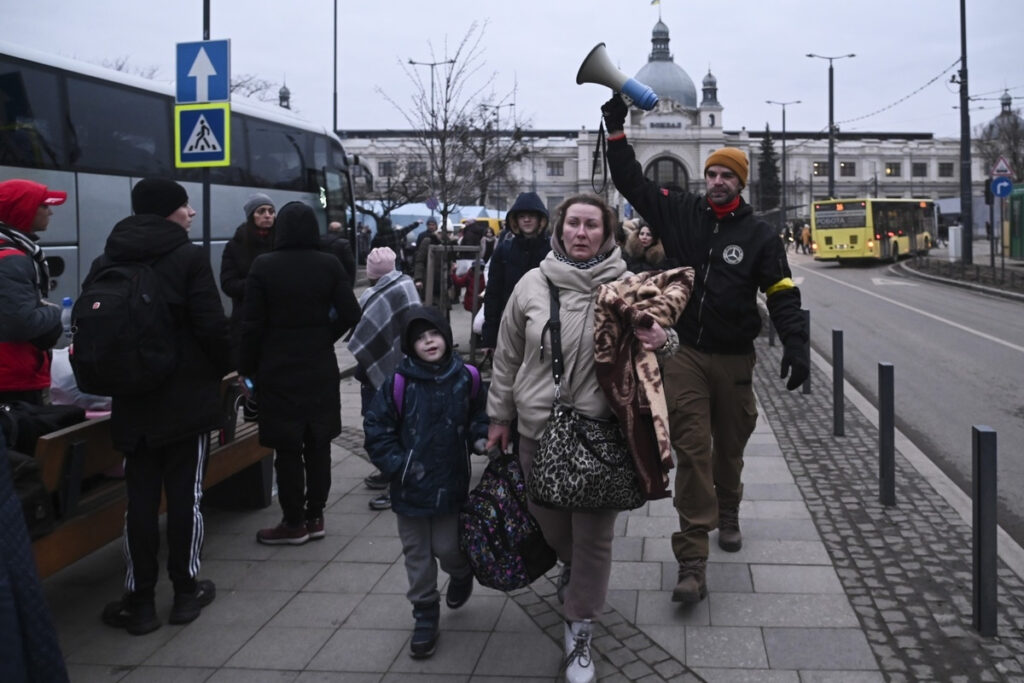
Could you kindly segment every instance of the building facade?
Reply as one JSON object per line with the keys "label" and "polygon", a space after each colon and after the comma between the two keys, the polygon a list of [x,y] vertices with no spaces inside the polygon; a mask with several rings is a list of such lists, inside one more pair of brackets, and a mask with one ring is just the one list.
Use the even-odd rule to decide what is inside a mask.
{"label": "building facade", "polygon": [[[652,112],[631,108],[625,131],[647,176],[660,184],[703,191],[702,163],[714,149],[729,145],[743,149],[750,159],[751,178],[743,197],[759,208],[758,164],[764,132],[725,127],[725,108],[718,98],[718,81],[710,71],[702,79],[700,100],[693,80],[674,60],[669,50],[669,28],[659,19],[652,32],[652,49],[647,62],[634,77],[657,92],[660,100]],[[960,138],[935,138],[931,133],[839,132],[835,140],[835,190],[838,197],[894,197],[931,199],[960,198]],[[599,143],[597,130],[526,130],[529,155],[513,167],[514,187],[491,187],[487,205],[500,210],[507,209],[519,191],[532,190],[539,194],[551,210],[566,197],[579,192],[601,191],[624,217],[631,213],[602,168],[593,168],[594,148]],[[784,182],[788,219],[806,221],[813,200],[828,198],[828,133],[824,131],[812,132],[786,131],[786,177]],[[347,151],[360,156],[379,182],[413,163],[422,168],[421,147],[409,131],[381,130],[338,131],[344,137]],[[985,234],[984,190],[989,171],[975,152],[973,162],[975,234]],[[772,131],[775,153],[782,157],[781,133]]]}

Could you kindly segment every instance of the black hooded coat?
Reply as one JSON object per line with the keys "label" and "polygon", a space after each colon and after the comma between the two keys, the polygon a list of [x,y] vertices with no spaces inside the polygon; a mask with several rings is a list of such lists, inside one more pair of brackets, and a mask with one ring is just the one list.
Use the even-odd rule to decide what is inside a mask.
{"label": "black hooded coat", "polygon": [[163,383],[144,395],[113,397],[111,428],[115,449],[130,453],[142,445],[155,447],[221,427],[223,422],[220,394],[221,379],[229,370],[229,336],[228,325],[209,261],[202,248],[188,241],[188,232],[179,225],[156,215],[142,214],[128,217],[118,223],[108,237],[103,254],[95,260],[83,284],[83,290],[101,267],[111,262],[150,262],[164,286],[162,293],[174,319],[179,351],[178,369]]}
{"label": "black hooded coat", "polygon": [[302,445],[306,428],[311,429],[315,438],[328,440],[341,432],[339,372],[333,343],[360,320],[360,308],[343,268],[335,256],[319,251],[319,227],[313,210],[298,201],[283,206],[277,216],[274,250],[254,259],[247,279],[243,308],[239,372],[253,380],[258,401],[260,443],[271,448],[296,450]]}

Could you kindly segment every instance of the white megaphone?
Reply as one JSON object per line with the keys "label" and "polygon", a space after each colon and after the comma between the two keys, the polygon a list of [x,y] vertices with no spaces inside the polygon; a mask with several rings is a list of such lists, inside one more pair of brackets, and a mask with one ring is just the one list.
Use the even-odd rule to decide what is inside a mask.
{"label": "white megaphone", "polygon": [[646,110],[652,110],[658,103],[658,96],[650,87],[624,74],[615,67],[607,53],[603,42],[596,45],[582,62],[576,78],[577,84],[594,83],[608,87],[615,91],[620,92],[639,108]]}

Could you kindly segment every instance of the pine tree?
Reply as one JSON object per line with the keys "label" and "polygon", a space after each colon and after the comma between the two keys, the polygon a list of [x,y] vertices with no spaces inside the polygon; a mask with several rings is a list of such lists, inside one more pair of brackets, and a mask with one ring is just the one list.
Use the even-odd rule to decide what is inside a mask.
{"label": "pine tree", "polygon": [[773,138],[768,125],[766,124],[764,137],[762,139],[758,167],[760,186],[760,208],[762,212],[780,207],[781,190],[778,157],[775,151]]}

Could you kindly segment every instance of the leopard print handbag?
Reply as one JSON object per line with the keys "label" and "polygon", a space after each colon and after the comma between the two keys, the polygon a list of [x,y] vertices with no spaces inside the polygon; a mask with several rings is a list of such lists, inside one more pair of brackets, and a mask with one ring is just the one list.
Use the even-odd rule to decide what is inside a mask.
{"label": "leopard print handbag", "polygon": [[532,501],[541,506],[578,511],[603,510],[630,510],[640,507],[645,501],[638,475],[624,435],[617,421],[590,418],[556,402],[542,436],[528,479],[528,490]]}

